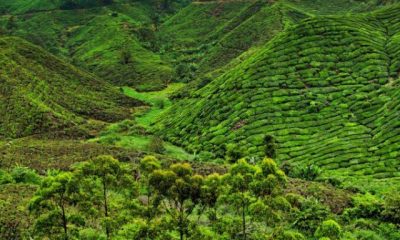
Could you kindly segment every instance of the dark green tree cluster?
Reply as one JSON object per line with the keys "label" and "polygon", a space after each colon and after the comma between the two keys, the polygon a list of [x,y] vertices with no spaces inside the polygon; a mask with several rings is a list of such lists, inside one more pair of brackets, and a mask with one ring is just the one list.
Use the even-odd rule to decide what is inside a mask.
{"label": "dark green tree cluster", "polygon": [[64,10],[68,10],[75,9],[93,7],[107,5],[111,4],[115,1],[111,0],[64,0],[60,8]]}

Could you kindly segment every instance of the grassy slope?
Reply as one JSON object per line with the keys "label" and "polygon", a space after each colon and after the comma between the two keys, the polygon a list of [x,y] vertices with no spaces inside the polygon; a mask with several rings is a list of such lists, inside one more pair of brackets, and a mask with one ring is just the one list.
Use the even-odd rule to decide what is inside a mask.
{"label": "grassy slope", "polygon": [[[142,93],[128,87],[124,88],[124,93],[128,96],[143,101],[149,105],[137,108],[136,109],[134,115],[134,119],[124,121],[110,125],[106,129],[100,133],[98,137],[90,140],[90,142],[97,142],[108,145],[111,145],[128,149],[133,149],[148,152],[150,152],[149,145],[153,137],[150,127],[157,122],[159,116],[169,108],[172,104],[168,97],[169,95],[183,87],[184,84],[175,83],[160,91]],[[192,156],[179,147],[167,142],[168,143],[164,143],[165,151],[163,154],[170,157],[181,160],[187,160],[192,158]]]}
{"label": "grassy slope", "polygon": [[234,143],[244,148],[248,155],[264,155],[264,134],[274,135],[279,145],[278,152],[278,160],[283,161],[287,160],[296,163],[315,163],[329,170],[340,170],[340,174],[358,176],[366,175],[378,178],[389,178],[398,177],[398,153],[400,149],[399,142],[398,107],[400,55],[398,46],[400,27],[397,15],[400,11],[399,5],[374,14],[345,17],[318,17],[309,19],[281,34],[259,52],[234,69],[192,95],[200,97],[183,100],[174,107],[169,114],[163,117],[163,131],[171,141],[193,149],[202,149],[222,154],[224,143]]}
{"label": "grassy slope", "polygon": [[138,101],[126,97],[115,88],[103,81],[96,78],[92,75],[68,64],[43,50],[21,39],[12,37],[4,37],[0,39],[1,51],[1,78],[0,83],[1,87],[0,96],[2,100],[0,104],[0,110],[3,114],[0,120],[0,135],[8,137],[17,137],[46,132],[50,130],[60,130],[84,123],[86,118],[91,118],[106,121],[115,121],[126,117],[129,113],[128,108],[138,105]]}

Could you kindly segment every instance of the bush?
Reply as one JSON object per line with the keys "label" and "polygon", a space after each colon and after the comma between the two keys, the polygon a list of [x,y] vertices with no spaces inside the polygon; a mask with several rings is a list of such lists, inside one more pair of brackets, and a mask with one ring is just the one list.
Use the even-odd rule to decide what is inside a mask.
{"label": "bush", "polygon": [[343,234],[343,239],[350,240],[383,240],[383,238],[373,231],[369,230],[356,230],[356,231],[351,233],[349,232],[345,232],[347,233]]}
{"label": "bush", "polygon": [[353,207],[345,210],[344,215],[349,218],[356,218],[354,217],[363,218],[376,218],[380,216],[383,209],[383,201],[376,196],[369,193],[363,194],[365,195],[359,194],[357,195],[352,198],[352,203]]}
{"label": "bush", "polygon": [[156,99],[154,103],[154,106],[159,109],[164,109],[165,107],[165,101],[162,99]]}
{"label": "bush", "polygon": [[270,239],[279,240],[305,240],[306,238],[300,233],[296,231],[292,230],[283,230],[281,229],[279,230],[273,234]]}
{"label": "bush", "polygon": [[164,153],[166,149],[165,149],[163,140],[160,138],[155,136],[155,137],[152,138],[148,145],[148,149],[151,153],[152,152],[160,154]]}
{"label": "bush", "polygon": [[322,172],[321,168],[316,165],[309,165],[307,166],[296,166],[293,170],[290,175],[290,177],[299,178],[311,181],[315,180],[316,178],[320,176]]}
{"label": "bush", "polygon": [[0,185],[3,184],[13,183],[14,181],[13,177],[7,172],[3,170],[0,170]]}
{"label": "bush", "polygon": [[105,240],[107,239],[106,235],[105,235],[101,233],[97,230],[90,228],[86,229],[84,229],[79,231],[79,239],[84,240]]}
{"label": "bush", "polygon": [[148,230],[145,221],[141,220],[142,219],[138,219],[133,222],[129,224],[122,226],[121,230],[119,230],[115,238],[115,239],[119,240],[128,239],[144,239],[146,238],[146,234]]}
{"label": "bush", "polygon": [[387,196],[386,197],[384,207],[382,214],[382,216],[384,220],[392,222],[396,224],[400,224],[400,197],[399,193],[393,193]]}
{"label": "bush", "polygon": [[317,227],[322,221],[328,217],[329,212],[330,212],[328,208],[320,203],[317,199],[313,198],[309,198],[304,200],[301,205],[300,210],[296,215],[294,224],[293,225],[297,228],[301,230],[305,231],[309,233],[314,233]]}
{"label": "bush", "polygon": [[17,166],[11,171],[11,175],[13,179],[14,179],[16,183],[24,183],[35,184],[39,184],[41,179],[40,178],[36,171],[28,168],[27,167],[23,167]]}
{"label": "bush", "polygon": [[324,237],[328,237],[333,240],[334,239],[339,239],[340,235],[342,230],[341,227],[336,221],[332,220],[328,220],[326,221],[325,221],[319,226],[314,235],[319,238]]}
{"label": "bush", "polygon": [[233,163],[237,161],[238,160],[244,156],[243,151],[240,147],[235,144],[229,143],[230,144],[226,144],[225,147],[226,152],[225,155],[227,161],[231,163]]}

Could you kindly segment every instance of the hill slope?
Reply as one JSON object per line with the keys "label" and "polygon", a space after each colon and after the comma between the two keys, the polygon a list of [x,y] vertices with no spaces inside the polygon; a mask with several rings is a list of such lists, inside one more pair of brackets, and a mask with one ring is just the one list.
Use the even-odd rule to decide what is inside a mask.
{"label": "hill slope", "polygon": [[30,11],[23,10],[25,1],[18,1],[18,6],[15,2],[10,10],[5,3],[0,3],[0,10],[2,6],[12,14],[0,16],[0,26],[6,34],[20,37],[40,46],[54,54],[65,59],[75,65],[90,71],[114,84],[134,86],[145,90],[162,89],[172,78],[173,70],[168,62],[161,58],[155,45],[154,28],[153,23],[154,11],[149,4],[140,2],[126,3],[118,1],[111,5],[77,9],[60,9],[61,3],[66,1],[57,1],[57,5],[43,2],[44,9],[34,6]]}
{"label": "hill slope", "polygon": [[114,121],[129,116],[128,108],[139,103],[125,97],[122,93],[110,85],[88,73],[66,63],[43,50],[21,39],[12,37],[1,37],[0,42],[0,56],[1,61],[0,72],[0,111],[3,115],[0,119],[0,136],[17,137],[41,133],[51,130],[60,130],[84,123],[86,119],[91,118],[106,121]]}
{"label": "hill slope", "polygon": [[343,175],[372,175],[377,178],[398,177],[400,141],[399,109],[400,39],[400,6],[396,6],[370,14],[347,17],[314,17],[286,30],[265,46],[262,51],[254,55],[235,68],[196,92],[192,93],[192,97],[180,101],[163,118],[162,132],[172,142],[183,145],[190,149],[210,151],[222,157],[226,152],[226,143],[232,144],[249,156],[261,156],[272,152],[269,148],[275,140],[278,146],[276,151],[278,160],[304,164],[315,163],[327,169],[341,170]]}

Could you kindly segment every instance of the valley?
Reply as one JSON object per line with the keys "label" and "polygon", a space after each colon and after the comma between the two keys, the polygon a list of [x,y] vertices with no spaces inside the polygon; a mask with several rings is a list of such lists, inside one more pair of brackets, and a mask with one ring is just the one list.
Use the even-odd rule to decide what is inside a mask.
{"label": "valley", "polygon": [[400,239],[400,2],[396,0],[231,0],[227,1],[151,0],[3,0],[0,6],[0,239],[56,239],[225,240],[229,239],[252,240],[360,240]]}

